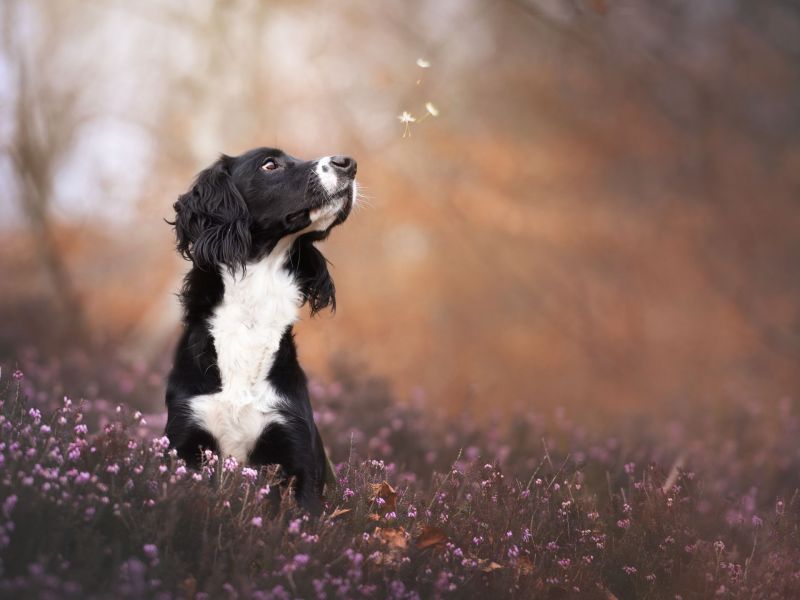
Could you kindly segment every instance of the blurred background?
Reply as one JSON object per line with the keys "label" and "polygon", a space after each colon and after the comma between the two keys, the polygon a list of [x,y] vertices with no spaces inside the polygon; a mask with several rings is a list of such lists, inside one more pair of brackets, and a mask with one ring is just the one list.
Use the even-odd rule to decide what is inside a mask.
{"label": "blurred background", "polygon": [[[314,2],[57,0],[4,0],[0,12],[0,356],[7,364],[32,347],[53,356],[76,349],[167,365],[181,317],[175,295],[187,266],[173,251],[172,203],[219,153],[237,154],[261,144],[280,147],[301,158],[341,153],[356,156],[367,200],[324,245],[338,289],[338,313],[311,319],[305,310],[297,335],[303,366],[323,381],[342,367],[385,378],[398,398],[418,397],[450,411],[497,418],[558,405],[604,414],[676,412],[687,406],[724,404],[734,398],[757,402],[796,395],[800,388],[800,8],[792,1],[439,0]],[[163,399],[155,389],[150,410],[159,410]],[[406,111],[416,120],[405,124],[397,117]]]}

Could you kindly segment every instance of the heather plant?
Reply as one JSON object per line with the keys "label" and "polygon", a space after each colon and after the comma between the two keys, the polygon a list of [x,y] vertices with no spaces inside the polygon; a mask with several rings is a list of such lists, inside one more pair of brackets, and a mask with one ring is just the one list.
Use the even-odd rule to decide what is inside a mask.
{"label": "heather plant", "polygon": [[[511,426],[431,413],[421,393],[401,405],[381,382],[340,371],[333,383],[311,382],[317,419],[336,467],[337,485],[328,488],[324,515],[315,519],[297,509],[276,469],[255,469],[207,452],[200,471],[191,471],[170,450],[156,414],[143,414],[142,408],[155,406],[161,367],[150,369],[117,359],[101,373],[93,359],[45,359],[31,352],[0,374],[0,560],[2,596],[56,598],[451,598],[485,596],[523,598],[784,598],[800,596],[800,501],[795,492],[800,465],[797,407],[785,399],[769,409],[733,403],[715,417],[687,413],[683,421],[644,423],[634,417],[609,423],[579,423],[562,410],[550,416],[521,413]],[[81,379],[92,383],[84,398],[79,395]]]}

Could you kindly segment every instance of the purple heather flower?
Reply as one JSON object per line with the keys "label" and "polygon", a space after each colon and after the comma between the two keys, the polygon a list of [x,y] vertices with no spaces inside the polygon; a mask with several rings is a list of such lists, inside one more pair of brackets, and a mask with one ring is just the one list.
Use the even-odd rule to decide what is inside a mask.
{"label": "purple heather flower", "polygon": [[168,449],[170,444],[169,438],[166,436],[161,436],[161,437],[153,439],[152,443],[153,447],[156,451],[160,450],[163,451]]}
{"label": "purple heather flower", "polygon": [[287,530],[291,534],[299,534],[301,530],[301,523],[302,523],[301,519],[295,519],[290,522]]}
{"label": "purple heather flower", "polygon": [[624,470],[626,474],[631,475],[635,472],[635,469],[636,465],[633,461],[628,463],[624,465]]}
{"label": "purple heather flower", "polygon": [[571,559],[567,558],[563,558],[563,559],[558,560],[558,563],[561,568],[566,570],[567,569],[571,566]]}
{"label": "purple heather flower", "polygon": [[23,379],[24,375],[22,371],[18,369],[17,369],[13,372],[12,377],[15,381],[19,381]]}
{"label": "purple heather flower", "polygon": [[293,557],[293,562],[296,567],[302,567],[308,564],[310,560],[310,556],[307,554],[298,554]]}
{"label": "purple heather flower", "polygon": [[234,456],[230,456],[224,459],[223,466],[223,470],[226,472],[233,472],[237,470],[239,465],[238,461]]}
{"label": "purple heather flower", "polygon": [[417,517],[417,511],[415,507],[413,506],[409,506],[407,514],[408,518],[413,519]]}
{"label": "purple heather flower", "polygon": [[522,539],[524,542],[528,542],[532,539],[532,535],[529,529],[525,528],[522,532]]}
{"label": "purple heather flower", "polygon": [[3,513],[7,519],[9,519],[18,499],[16,495],[12,494],[6,498],[3,504]]}
{"label": "purple heather flower", "polygon": [[622,569],[626,574],[631,575],[638,573],[636,567],[626,565],[622,567]]}
{"label": "purple heather flower", "polygon": [[262,523],[263,523],[262,517],[258,516],[253,518],[251,521],[251,524],[255,527],[259,528],[262,527]]}
{"label": "purple heather flower", "polygon": [[252,483],[257,479],[258,475],[258,470],[248,467],[243,467],[241,472],[244,479]]}
{"label": "purple heather flower", "polygon": [[143,551],[146,557],[153,559],[157,559],[159,554],[157,546],[154,544],[145,544],[143,547]]}

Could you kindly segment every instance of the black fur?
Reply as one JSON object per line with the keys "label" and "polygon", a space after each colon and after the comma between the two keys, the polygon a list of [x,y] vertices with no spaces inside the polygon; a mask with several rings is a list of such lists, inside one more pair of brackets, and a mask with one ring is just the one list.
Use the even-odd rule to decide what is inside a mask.
{"label": "black fur", "polygon": [[[309,213],[331,199],[314,174],[315,161],[300,161],[276,149],[260,148],[238,157],[223,156],[213,165],[199,174],[192,187],[174,205],[176,216],[174,222],[178,251],[193,264],[185,279],[181,294],[184,330],[176,349],[173,366],[167,382],[166,400],[168,411],[166,434],[179,455],[192,467],[199,467],[202,450],[218,451],[217,442],[209,432],[191,421],[190,398],[222,391],[214,342],[207,322],[224,296],[222,268],[234,272],[267,255],[284,236],[301,231],[311,223]],[[298,361],[292,328],[288,327],[282,337],[266,380],[289,402],[283,413],[285,424],[271,424],[265,428],[248,457],[252,465],[280,464],[287,476],[294,479],[296,497],[301,504],[313,510],[318,509],[324,483],[326,459],[309,400],[306,377]],[[324,231],[304,234],[297,238],[288,254],[286,266],[293,275],[313,314],[327,307],[335,310],[335,287],[325,258],[313,243],[327,237],[331,228],[346,219],[352,204],[352,179],[355,174],[355,161],[341,157],[347,168],[342,179],[351,183],[333,195],[347,199],[332,226]],[[274,172],[264,173],[263,166],[270,160],[280,165]]]}

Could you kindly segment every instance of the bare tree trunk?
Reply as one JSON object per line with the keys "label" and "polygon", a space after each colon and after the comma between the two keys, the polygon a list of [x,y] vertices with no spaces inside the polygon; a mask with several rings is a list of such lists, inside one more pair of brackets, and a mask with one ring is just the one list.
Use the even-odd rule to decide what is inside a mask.
{"label": "bare tree trunk", "polygon": [[40,268],[44,274],[52,294],[53,303],[59,315],[56,332],[85,342],[89,341],[89,333],[82,305],[56,243],[52,228],[49,209],[52,200],[53,176],[57,162],[71,143],[79,122],[74,110],[76,96],[44,98],[31,81],[29,75],[29,65],[24,52],[15,39],[11,26],[13,22],[13,5],[6,5],[4,20],[4,37],[7,55],[16,64],[18,88],[14,113],[15,129],[9,149],[19,177],[20,191],[18,199],[26,218]]}

